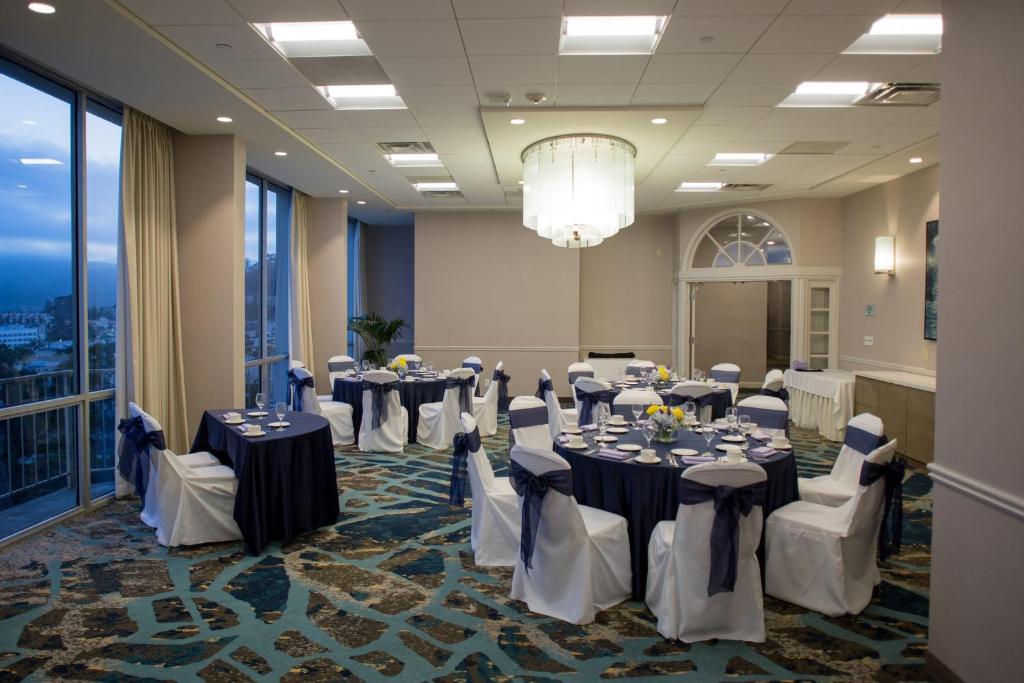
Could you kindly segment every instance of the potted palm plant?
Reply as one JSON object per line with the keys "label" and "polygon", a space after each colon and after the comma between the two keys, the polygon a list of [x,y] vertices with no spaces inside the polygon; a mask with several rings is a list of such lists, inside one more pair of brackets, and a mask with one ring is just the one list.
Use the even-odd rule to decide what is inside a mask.
{"label": "potted palm plant", "polygon": [[359,335],[363,342],[365,347],[361,360],[368,361],[379,367],[383,367],[387,364],[388,350],[390,345],[401,337],[403,329],[407,327],[403,319],[398,317],[389,321],[376,313],[371,312],[361,316],[354,316],[348,320],[348,329]]}

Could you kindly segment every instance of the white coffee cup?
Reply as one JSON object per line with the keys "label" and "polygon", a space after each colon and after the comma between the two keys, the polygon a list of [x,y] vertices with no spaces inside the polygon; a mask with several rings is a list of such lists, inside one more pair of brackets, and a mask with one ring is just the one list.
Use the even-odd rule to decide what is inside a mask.
{"label": "white coffee cup", "polygon": [[247,433],[248,435],[255,436],[261,435],[264,433],[262,427],[257,424],[253,424],[248,426]]}
{"label": "white coffee cup", "polygon": [[569,435],[568,446],[574,448],[583,448],[586,444],[584,439],[582,435]]}
{"label": "white coffee cup", "polygon": [[736,462],[741,462],[744,458],[742,450],[740,446],[729,445],[724,447],[726,455],[725,454],[724,460],[731,463]]}
{"label": "white coffee cup", "polygon": [[652,449],[643,448],[640,453],[639,459],[649,461],[651,461],[658,458],[656,451]]}
{"label": "white coffee cup", "polygon": [[624,424],[625,420],[624,416],[620,414],[613,414],[610,418],[610,423],[615,425]]}
{"label": "white coffee cup", "polygon": [[772,436],[770,443],[772,447],[777,448],[787,448],[791,445],[788,440],[785,436],[775,434],[777,435]]}

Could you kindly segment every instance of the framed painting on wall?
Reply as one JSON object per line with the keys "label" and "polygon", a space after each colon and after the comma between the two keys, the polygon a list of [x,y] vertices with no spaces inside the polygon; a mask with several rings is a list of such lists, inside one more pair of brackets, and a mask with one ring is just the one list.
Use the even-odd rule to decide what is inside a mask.
{"label": "framed painting on wall", "polygon": [[939,220],[926,222],[926,251],[924,337],[928,340],[937,340],[937,249],[939,226]]}

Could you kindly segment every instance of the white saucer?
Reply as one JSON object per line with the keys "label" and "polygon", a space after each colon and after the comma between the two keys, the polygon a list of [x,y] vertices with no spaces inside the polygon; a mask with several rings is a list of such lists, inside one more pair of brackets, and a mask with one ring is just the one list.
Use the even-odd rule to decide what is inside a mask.
{"label": "white saucer", "polygon": [[270,413],[263,411],[249,411],[245,414],[250,417],[265,417]]}
{"label": "white saucer", "polygon": [[255,438],[256,437],[260,437],[264,436],[268,433],[264,431],[257,433],[243,432],[243,436]]}
{"label": "white saucer", "polygon": [[731,459],[733,460],[723,458],[717,462],[727,464],[735,464],[744,463],[748,461],[745,456],[737,459]]}
{"label": "white saucer", "polygon": [[728,434],[721,437],[721,440],[734,443],[742,443],[746,441],[745,437],[738,435],[730,435]]}
{"label": "white saucer", "polygon": [[646,464],[660,464],[661,460],[658,456],[654,456],[650,459],[647,459],[643,456],[637,456],[634,461],[639,463]]}
{"label": "white saucer", "polygon": [[585,443],[581,445],[571,445],[567,443],[562,446],[571,450],[585,450],[590,447]]}
{"label": "white saucer", "polygon": [[608,427],[606,431],[613,434],[624,434],[629,433],[629,429],[624,427]]}
{"label": "white saucer", "polygon": [[272,422],[267,425],[268,427],[277,428],[282,428],[290,426],[290,423],[286,421],[280,422]]}
{"label": "white saucer", "polygon": [[770,440],[769,440],[764,443],[769,447],[776,450],[789,450],[793,447],[791,443],[784,446],[777,446],[772,444]]}
{"label": "white saucer", "polygon": [[694,456],[698,455],[698,451],[692,449],[682,448],[671,449],[671,454],[678,456]]}
{"label": "white saucer", "polygon": [[617,450],[628,452],[637,452],[643,449],[641,446],[634,444],[624,444],[617,446]]}
{"label": "white saucer", "polygon": [[717,444],[715,447],[718,450],[725,451],[727,452],[729,451],[734,447],[730,444]]}
{"label": "white saucer", "polygon": [[619,438],[612,436],[605,436],[603,437],[599,436],[595,437],[595,441],[600,442],[610,443],[617,442]]}
{"label": "white saucer", "polygon": [[581,434],[582,432],[580,429],[576,428],[566,428],[562,430],[562,433],[567,434]]}
{"label": "white saucer", "polygon": [[240,418],[235,418],[237,419],[232,419],[230,420],[226,419],[224,424],[233,425],[238,425],[243,424],[244,420]]}

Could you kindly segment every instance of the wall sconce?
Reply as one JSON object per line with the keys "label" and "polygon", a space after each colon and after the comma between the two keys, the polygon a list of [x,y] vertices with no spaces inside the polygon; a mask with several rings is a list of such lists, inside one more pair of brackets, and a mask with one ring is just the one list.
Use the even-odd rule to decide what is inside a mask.
{"label": "wall sconce", "polygon": [[874,261],[874,273],[879,274],[894,275],[895,256],[895,238],[892,236],[881,236],[876,238],[875,242]]}

